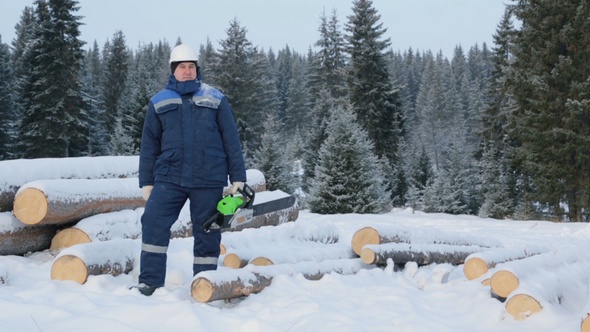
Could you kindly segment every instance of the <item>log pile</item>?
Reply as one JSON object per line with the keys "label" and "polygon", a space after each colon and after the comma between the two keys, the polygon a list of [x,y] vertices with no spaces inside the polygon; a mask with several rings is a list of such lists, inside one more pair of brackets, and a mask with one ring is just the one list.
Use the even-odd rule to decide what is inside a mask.
{"label": "log pile", "polygon": [[472,254],[466,260],[463,268],[465,276],[469,280],[474,280],[486,274],[490,269],[495,267],[498,264],[521,259],[549,251],[549,248],[545,246],[527,246],[520,248],[498,248]]}
{"label": "log pile", "polygon": [[[112,223],[102,222],[102,226],[92,225],[90,232],[85,222],[77,227],[80,221],[99,215],[103,218],[106,214],[135,209],[143,211],[144,202],[136,178],[130,176],[137,175],[137,157],[105,157],[103,158],[64,158],[10,161],[0,161],[0,170],[11,169],[4,173],[0,173],[0,183],[7,183],[3,188],[12,188],[0,192],[3,197],[10,201],[11,212],[0,213],[0,255],[20,255],[47,249],[57,249],[81,243],[87,243],[98,239],[107,240],[117,233],[114,228],[127,227],[135,222],[135,227],[130,227],[129,233],[122,238],[135,238],[139,236],[137,220],[131,222],[125,217],[116,216]],[[298,209],[294,208],[276,213],[262,216],[256,221],[258,225],[275,224],[286,221],[294,221],[297,217]],[[257,192],[267,190],[263,174],[257,170],[247,170],[248,184]],[[192,236],[192,228],[189,217],[174,224],[172,237],[185,237]],[[16,167],[20,167],[19,177],[13,173]],[[129,171],[129,164],[133,164],[133,172]],[[229,185],[223,191],[229,191]]]}
{"label": "log pile", "polygon": [[24,159],[0,161],[0,212],[12,211],[15,196],[18,190],[24,185],[29,182],[48,179],[97,179],[137,177],[139,158],[136,156],[119,156],[115,157],[110,156],[106,157],[91,157],[57,158]]}

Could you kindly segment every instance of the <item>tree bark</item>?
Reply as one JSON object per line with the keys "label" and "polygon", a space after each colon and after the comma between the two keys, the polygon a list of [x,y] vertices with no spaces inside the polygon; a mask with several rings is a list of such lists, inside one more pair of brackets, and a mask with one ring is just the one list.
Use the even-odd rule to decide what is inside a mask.
{"label": "tree bark", "polygon": [[42,180],[29,183],[20,189],[15,198],[13,213],[18,220],[27,225],[48,224],[64,224],[70,222],[76,222],[84,218],[101,213],[137,208],[146,205],[137,186],[137,178],[128,179],[107,179],[85,180],[76,179],[64,180]]}
{"label": "tree bark", "polygon": [[136,246],[133,240],[113,240],[111,241],[83,244],[64,249],[56,258],[53,263],[51,270],[51,280],[71,280],[83,284],[87,281],[88,277],[92,275],[96,275],[109,274],[115,276],[124,273],[128,273],[133,269],[134,261],[134,256],[133,252]]}
{"label": "tree bark", "polygon": [[13,216],[11,212],[0,212],[0,255],[23,255],[32,252],[40,251],[49,248],[52,238],[62,225],[42,225],[28,226],[24,225]]}
{"label": "tree bark", "polygon": [[426,232],[420,228],[402,225],[395,226],[381,226],[377,229],[372,227],[365,227],[359,230],[353,235],[352,242],[353,251],[360,256],[364,245],[375,245],[389,243],[427,243],[436,244],[459,245],[465,246],[474,245],[487,248],[501,247],[501,243],[491,239],[468,235],[456,232],[450,232],[442,230],[430,229]]}
{"label": "tree bark", "polygon": [[254,267],[250,270],[243,269],[233,270],[228,269],[202,272],[196,275],[191,284],[191,294],[193,298],[199,302],[209,302],[224,299],[230,299],[244,296],[261,291],[272,282],[273,277],[279,275],[290,275],[301,274],[306,278],[310,280],[318,280],[325,274],[333,272],[344,274],[353,274],[366,267],[359,259],[342,259],[340,260],[330,260],[317,263],[307,262],[303,262],[295,264],[283,264],[267,266],[258,266]]}
{"label": "tree bark", "polygon": [[446,263],[454,265],[458,265],[463,264],[466,257],[475,252],[482,251],[483,247],[475,246],[448,245],[440,244],[418,244],[396,243],[389,243],[380,245],[366,245],[361,252],[361,260],[366,264],[386,265],[388,259],[392,259],[395,264],[404,264],[408,262],[415,262],[419,265],[425,265],[433,263],[441,264]]}
{"label": "tree bark", "polygon": [[106,157],[90,157],[56,158],[23,159],[0,161],[0,212],[11,211],[13,207],[15,196],[20,187],[30,182],[42,179],[91,179],[122,178],[137,177],[138,172],[137,168],[138,162],[138,156],[108,156]]}

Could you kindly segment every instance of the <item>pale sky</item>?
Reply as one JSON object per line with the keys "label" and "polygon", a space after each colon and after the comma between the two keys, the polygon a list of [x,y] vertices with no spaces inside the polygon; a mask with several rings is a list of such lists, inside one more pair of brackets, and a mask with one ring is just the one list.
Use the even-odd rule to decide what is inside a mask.
{"label": "pale sky", "polygon": [[[79,0],[80,8],[76,15],[82,16],[81,40],[87,42],[86,49],[90,48],[96,40],[101,50],[107,39],[111,40],[116,31],[122,31],[130,48],[135,49],[141,44],[166,40],[169,44],[174,45],[178,37],[197,50],[209,38],[215,48],[219,48],[219,41],[226,39],[230,21],[237,17],[241,27],[247,28],[246,37],[255,45],[268,51],[271,46],[275,53],[287,45],[294,51],[304,54],[319,38],[318,27],[323,11],[329,19],[334,8],[339,19],[342,33],[352,11],[352,0],[195,0]],[[505,6],[510,0],[373,0],[373,6],[381,16],[380,22],[387,30],[386,37],[391,38],[391,47],[394,51],[419,50],[443,51],[444,56],[451,58],[455,47],[460,44],[465,52],[476,43],[481,47],[484,41],[490,49],[493,45],[493,36],[503,15]],[[0,0],[0,34],[2,42],[10,45],[15,35],[14,27],[19,21],[25,6],[32,6],[34,0]]]}

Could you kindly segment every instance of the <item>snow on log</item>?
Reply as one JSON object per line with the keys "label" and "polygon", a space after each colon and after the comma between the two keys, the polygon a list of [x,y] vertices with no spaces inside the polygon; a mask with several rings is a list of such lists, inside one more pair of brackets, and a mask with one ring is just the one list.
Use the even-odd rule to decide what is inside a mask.
{"label": "snow on log", "polygon": [[561,268],[564,264],[573,265],[584,265],[583,260],[590,260],[590,254],[587,252],[580,252],[581,248],[562,248],[559,250],[549,251],[518,260],[510,261],[496,265],[495,271],[490,280],[491,293],[500,300],[504,300],[514,291],[518,288],[521,283],[535,282],[539,275],[551,274],[556,270]]}
{"label": "snow on log", "polygon": [[381,225],[373,227],[365,227],[355,232],[352,239],[352,246],[355,253],[360,256],[362,250],[365,245],[375,245],[387,243],[423,243],[457,245],[474,245],[491,248],[498,247],[502,247],[501,243],[496,240],[488,238],[478,237],[471,234],[466,234],[455,232],[451,232],[435,228],[415,227],[403,225]]}
{"label": "snow on log", "polygon": [[23,224],[15,218],[11,212],[0,212],[0,255],[23,255],[32,252],[44,250],[49,248],[52,238],[59,229],[59,225],[42,225],[28,226]]}
{"label": "snow on log", "polygon": [[134,261],[134,254],[138,249],[138,242],[128,239],[120,239],[111,241],[81,244],[64,249],[56,256],[51,269],[51,280],[69,280],[74,281],[80,284],[84,284],[90,275],[110,274],[114,276],[129,272],[133,269]]}
{"label": "snow on log", "polygon": [[135,239],[141,236],[141,228],[140,219],[143,212],[144,208],[138,208],[134,210],[129,209],[118,211],[98,214],[82,219],[72,227],[61,230],[52,238],[50,249],[55,250],[72,246],[78,244],[111,240],[116,239]]}
{"label": "snow on log", "polygon": [[528,257],[549,251],[550,249],[546,246],[535,245],[535,246],[527,245],[521,248],[495,248],[481,252],[475,253],[467,257],[463,269],[465,275],[468,280],[473,280],[482,276],[498,264],[510,261],[522,259]]}
{"label": "snow on log", "polygon": [[388,243],[377,245],[365,245],[361,252],[361,260],[366,264],[386,265],[388,259],[392,259],[395,264],[404,264],[408,262],[414,262],[420,265],[425,265],[433,263],[439,264],[446,263],[454,265],[458,265],[463,264],[465,259],[471,254],[481,251],[486,249],[479,246],[471,245],[427,244]]}
{"label": "snow on log", "polygon": [[[514,273],[519,277],[519,287],[508,295],[505,306],[506,312],[518,320],[522,320],[549,306],[558,306],[563,310],[567,312],[579,311],[587,301],[588,287],[588,276],[590,276],[590,255],[588,246],[577,245],[523,259],[519,266],[519,273]],[[521,276],[523,272],[527,272]]]}
{"label": "snow on log", "polygon": [[[266,181],[264,176],[262,172],[256,169],[247,169],[246,172],[247,179],[246,183],[255,193],[266,191]],[[225,196],[230,194],[231,185],[228,180],[228,186],[224,187],[223,194]]]}
{"label": "snow on log", "polygon": [[127,209],[134,209],[145,205],[138,184],[137,178],[126,178],[124,179],[92,179],[42,180],[30,182],[21,187],[17,193],[15,199],[13,212],[17,219],[27,225],[44,224],[61,224],[78,221],[82,219],[96,214]]}
{"label": "snow on log", "polygon": [[342,259],[350,259],[355,258],[355,254],[352,251],[349,245],[338,243],[333,244],[284,249],[285,250],[275,250],[265,253],[250,260],[250,264],[262,266],[268,265],[290,263],[295,263],[305,261],[309,261],[320,262],[325,260]]}
{"label": "snow on log", "polygon": [[358,259],[340,259],[318,262],[303,262],[292,264],[283,264],[267,266],[251,266],[241,269],[222,269],[202,272],[196,275],[191,284],[191,296],[200,303],[224,299],[230,299],[240,297],[259,292],[269,285],[274,277],[281,275],[286,275],[290,276],[301,274],[306,278],[310,280],[318,280],[325,274],[334,272],[341,274],[353,274],[364,268],[368,267]]}
{"label": "snow on log", "polygon": [[85,179],[118,178],[137,177],[139,160],[137,156],[104,156],[100,157],[51,158],[7,160],[0,162],[0,211],[4,212],[12,210],[15,196],[20,187],[29,182],[48,179]]}

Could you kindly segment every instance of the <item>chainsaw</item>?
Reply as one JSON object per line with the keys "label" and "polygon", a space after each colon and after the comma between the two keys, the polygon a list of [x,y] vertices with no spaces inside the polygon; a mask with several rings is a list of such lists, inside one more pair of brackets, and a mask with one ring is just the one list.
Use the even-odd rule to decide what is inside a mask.
{"label": "chainsaw", "polygon": [[270,200],[266,200],[263,198],[261,203],[255,202],[255,192],[245,183],[243,189],[238,189],[239,196],[231,194],[224,197],[217,203],[217,211],[203,223],[202,227],[205,232],[209,232],[213,230],[219,230],[236,229],[236,227],[249,223],[257,216],[289,208],[294,206],[296,202],[295,197],[284,193],[281,197],[274,198]]}

